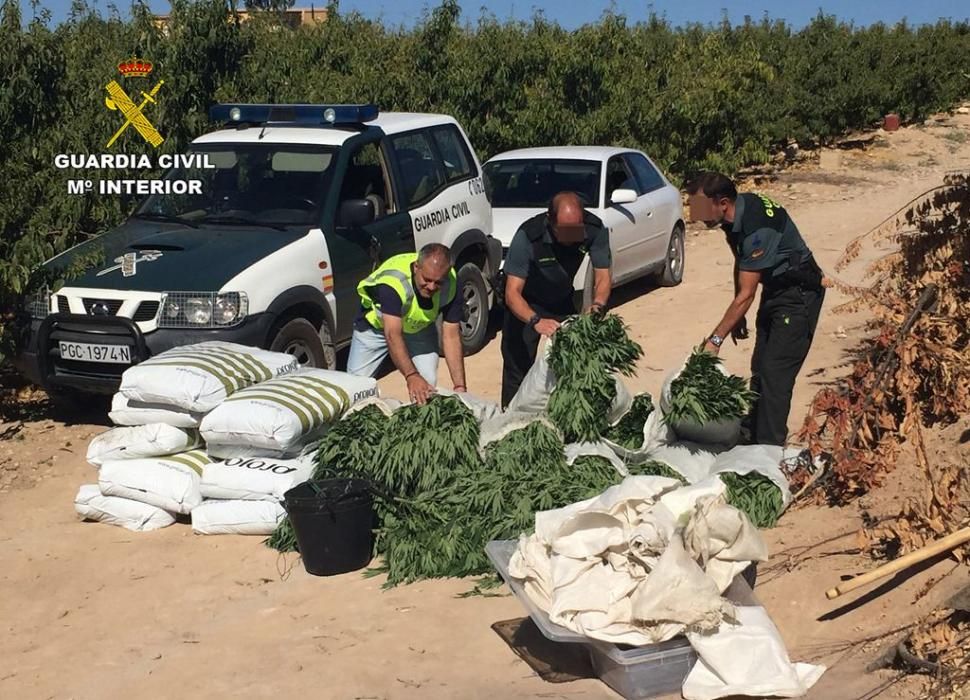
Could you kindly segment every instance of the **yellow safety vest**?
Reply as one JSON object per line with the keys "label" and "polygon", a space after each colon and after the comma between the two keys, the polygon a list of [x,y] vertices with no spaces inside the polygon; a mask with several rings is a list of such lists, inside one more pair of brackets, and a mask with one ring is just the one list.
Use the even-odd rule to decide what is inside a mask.
{"label": "yellow safety vest", "polygon": [[371,295],[372,288],[381,284],[390,286],[399,296],[402,302],[402,324],[404,333],[411,334],[420,332],[435,322],[440,312],[443,298],[446,305],[455,298],[457,291],[457,283],[456,274],[453,267],[449,272],[448,278],[433,295],[431,307],[426,309],[421,307],[416,298],[416,292],[412,285],[412,273],[411,266],[417,259],[417,253],[407,253],[391,257],[366,278],[358,284],[357,290],[365,311],[365,317],[372,327],[378,330],[383,330],[382,314],[379,303]]}

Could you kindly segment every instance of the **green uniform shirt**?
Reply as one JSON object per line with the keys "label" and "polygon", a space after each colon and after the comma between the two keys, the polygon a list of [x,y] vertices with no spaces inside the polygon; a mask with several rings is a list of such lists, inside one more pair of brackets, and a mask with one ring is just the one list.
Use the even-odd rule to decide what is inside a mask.
{"label": "green uniform shirt", "polygon": [[611,252],[608,232],[599,218],[587,212],[584,218],[586,229],[585,241],[579,245],[561,245],[548,229],[548,217],[545,212],[524,222],[512,239],[504,265],[505,274],[525,279],[523,297],[530,305],[555,314],[566,315],[575,313],[573,280],[587,254],[590,258],[590,263],[594,269],[608,269],[611,264]]}
{"label": "green uniform shirt", "polygon": [[734,223],[722,225],[740,270],[763,272],[765,283],[812,258],[812,253],[785,209],[772,200],[762,195],[743,193],[736,199]]}

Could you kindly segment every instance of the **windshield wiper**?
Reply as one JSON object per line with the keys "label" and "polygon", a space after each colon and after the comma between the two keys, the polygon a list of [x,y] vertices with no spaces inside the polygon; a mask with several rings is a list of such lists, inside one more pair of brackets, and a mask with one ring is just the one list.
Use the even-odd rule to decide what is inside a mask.
{"label": "windshield wiper", "polygon": [[198,223],[179,216],[161,213],[149,212],[135,213],[133,217],[148,220],[153,220],[171,222],[194,228],[199,228]]}
{"label": "windshield wiper", "polygon": [[249,225],[268,228],[280,231],[286,231],[286,227],[279,225],[255,220],[233,215],[208,215],[201,218],[200,221],[206,223]]}

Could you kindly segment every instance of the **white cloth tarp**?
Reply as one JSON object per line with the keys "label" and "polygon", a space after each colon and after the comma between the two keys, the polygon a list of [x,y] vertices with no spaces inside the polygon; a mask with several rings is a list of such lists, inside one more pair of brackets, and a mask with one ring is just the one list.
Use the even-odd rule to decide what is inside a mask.
{"label": "white cloth tarp", "polygon": [[192,345],[175,347],[129,368],[123,372],[119,391],[130,400],[144,403],[176,407],[193,413],[207,413],[240,389],[295,371],[299,366],[296,358],[288,354],[268,351],[253,347],[218,341],[210,341]]}
{"label": "white cloth tarp", "polygon": [[182,428],[197,428],[204,414],[190,412],[176,407],[141,402],[130,400],[119,392],[113,396],[109,418],[115,425],[124,426],[135,426],[159,423]]}
{"label": "white cloth tarp", "polygon": [[186,451],[199,447],[202,443],[197,431],[193,429],[184,429],[161,423],[147,424],[149,425],[113,428],[94,437],[88,445],[86,460],[95,467],[100,467],[105,461],[123,459],[134,459],[167,455]]}
{"label": "white cloth tarp", "polygon": [[[684,528],[683,539],[687,553],[703,568],[708,577],[714,581],[722,594],[751,562],[763,562],[768,560],[767,546],[758,533],[757,529],[741,511],[726,504],[722,497],[702,496],[695,501],[694,511]],[[715,475],[710,481],[714,483],[724,484]],[[702,488],[699,483],[694,489]]]}
{"label": "white cloth tarp", "polygon": [[134,531],[147,531],[163,528],[173,524],[176,520],[172,513],[157,507],[125,498],[103,495],[98,484],[81,485],[74,502],[76,513],[83,519],[119,526]]}
{"label": "white cloth tarp", "polygon": [[237,457],[211,462],[203,468],[200,490],[203,499],[281,501],[286,491],[310,478],[316,464],[315,455],[305,454],[293,459]]}
{"label": "white cloth tarp", "polygon": [[[712,421],[703,424],[692,421],[678,421],[668,423],[679,439],[704,444],[723,445],[729,447],[737,444],[740,434],[741,418]],[[662,386],[659,404],[659,409],[665,417],[669,413],[672,402],[672,384],[684,369],[689,358],[685,358],[678,368],[669,374]],[[718,364],[718,368],[722,373],[728,374],[724,367]]]}
{"label": "white cloth tarp", "polygon": [[215,457],[282,456],[298,454],[308,442],[321,435],[332,422],[339,419],[354,403],[377,396],[377,380],[336,371],[317,369],[306,369],[237,391],[203,418],[200,430],[210,455]]}
{"label": "white cloth tarp", "polygon": [[718,474],[726,472],[734,472],[742,475],[755,472],[768,478],[778,486],[781,491],[785,507],[791,502],[790,484],[781,469],[781,464],[786,455],[791,455],[791,450],[787,454],[781,446],[767,445],[748,445],[735,447],[730,450],[717,455],[711,469],[711,474]]}
{"label": "white cloth tarp", "polygon": [[[545,412],[551,395],[556,385],[556,376],[549,365],[548,358],[554,339],[542,339],[537,354],[537,359],[524,378],[517,392],[508,405],[508,411],[520,413],[533,414]],[[632,396],[619,377],[615,376],[617,394],[610,410],[609,421],[613,423],[629,410],[632,403]]]}
{"label": "white cloth tarp", "polygon": [[757,606],[736,607],[736,621],[725,621],[715,630],[704,633],[691,631],[686,634],[699,658],[683,684],[682,690],[685,700],[710,700],[731,696],[772,697],[794,698],[804,696],[826,670],[824,666],[791,662],[779,632],[763,607]]}
{"label": "white cloth tarp", "polygon": [[482,422],[480,426],[479,439],[479,448],[482,453],[491,443],[499,441],[508,435],[518,430],[526,428],[531,424],[538,421],[557,434],[561,434],[557,427],[546,417],[541,415],[509,411],[504,413],[500,413]]}
{"label": "white cloth tarp", "polygon": [[[683,489],[677,480],[651,476],[631,476],[594,498],[551,511],[537,512],[535,534],[522,537],[509,566],[510,575],[523,580],[526,592],[538,606],[547,611],[552,622],[594,639],[637,646],[661,642],[682,633],[688,626],[699,629],[713,629],[727,616],[733,615],[733,605],[723,598],[717,584],[686,551],[677,520],[692,517],[698,504],[689,500],[690,494],[719,502],[724,509],[734,510],[702,488]],[[689,494],[687,499],[670,504],[684,513],[674,513],[661,499],[678,491]],[[759,538],[756,529],[748,536]]]}
{"label": "white cloth tarp", "polygon": [[176,513],[187,514],[202,502],[200,488],[202,471],[205,465],[212,461],[203,450],[194,450],[180,454],[153,458],[107,461],[101,467],[99,473],[99,485],[104,495],[131,499]]}
{"label": "white cloth tarp", "polygon": [[192,528],[195,533],[206,535],[236,534],[245,535],[271,535],[286,514],[281,504],[275,501],[229,500],[209,500],[194,508],[191,514]]}
{"label": "white cloth tarp", "polygon": [[[603,440],[620,458],[625,464],[641,464],[652,459],[651,453],[656,450],[676,441],[676,436],[663,419],[662,413],[656,409],[647,417],[643,429],[643,441],[639,447],[631,449],[620,445],[608,439]],[[622,416],[613,422],[613,424],[621,420]]]}
{"label": "white cloth tarp", "polygon": [[453,396],[457,398],[472,412],[479,423],[493,418],[502,413],[501,407],[495,402],[474,395],[466,392],[455,392],[442,388],[438,388],[435,393],[445,396]]}
{"label": "white cloth tarp", "polygon": [[565,453],[567,465],[572,465],[576,459],[582,456],[597,456],[606,459],[616,470],[619,475],[623,477],[629,476],[629,472],[626,466],[613,450],[604,442],[584,442],[580,443],[573,443],[565,446]]}

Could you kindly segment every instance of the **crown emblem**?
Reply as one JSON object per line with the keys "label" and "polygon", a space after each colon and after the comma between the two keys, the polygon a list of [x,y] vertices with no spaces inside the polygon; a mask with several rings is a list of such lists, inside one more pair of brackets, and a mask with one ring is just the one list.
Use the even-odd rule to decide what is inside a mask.
{"label": "crown emblem", "polygon": [[134,58],[129,60],[123,61],[117,66],[120,73],[125,77],[146,77],[153,69],[153,62],[146,60]]}

